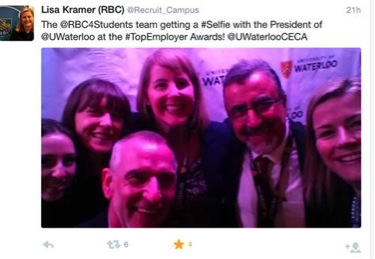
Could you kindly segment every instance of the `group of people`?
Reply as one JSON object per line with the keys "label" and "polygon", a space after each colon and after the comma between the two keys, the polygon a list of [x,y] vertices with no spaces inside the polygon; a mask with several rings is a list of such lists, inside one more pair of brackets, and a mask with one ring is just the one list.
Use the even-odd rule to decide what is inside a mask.
{"label": "group of people", "polygon": [[336,79],[318,88],[313,95],[307,108],[306,125],[288,119],[286,110],[287,98],[276,72],[263,60],[240,61],[229,69],[223,84],[224,105],[229,117],[222,123],[209,120],[199,77],[188,57],[176,49],[159,49],[150,55],[144,63],[137,93],[137,113],[132,113],[127,97],[117,85],[102,79],[89,79],[75,87],[66,102],[61,121],[42,119],[42,227],[178,227],[361,227],[361,83],[359,78]]}
{"label": "group of people", "polygon": [[21,10],[19,14],[19,18],[18,22],[16,26],[11,32],[10,39],[8,40],[13,41],[32,41],[34,38],[34,12],[33,8],[27,7],[25,7],[25,8]]}

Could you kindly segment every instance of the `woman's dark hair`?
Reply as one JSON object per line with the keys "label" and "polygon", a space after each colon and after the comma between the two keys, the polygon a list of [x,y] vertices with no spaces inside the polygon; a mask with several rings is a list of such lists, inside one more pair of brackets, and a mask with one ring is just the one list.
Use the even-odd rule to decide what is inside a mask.
{"label": "woman's dark hair", "polygon": [[92,107],[99,106],[104,98],[106,101],[106,109],[113,111],[123,116],[123,126],[122,133],[120,137],[126,135],[130,130],[130,126],[131,112],[129,100],[118,86],[113,83],[106,80],[94,78],[82,82],[73,89],[68,98],[63,112],[62,121],[63,124],[74,133],[76,133],[75,116],[77,112],[81,112],[88,107]]}
{"label": "woman's dark hair", "polygon": [[49,134],[56,133],[61,133],[67,136],[72,140],[73,140],[73,135],[70,130],[69,130],[65,127],[59,122],[53,119],[44,118],[43,120],[42,118],[41,131],[41,135],[42,137]]}

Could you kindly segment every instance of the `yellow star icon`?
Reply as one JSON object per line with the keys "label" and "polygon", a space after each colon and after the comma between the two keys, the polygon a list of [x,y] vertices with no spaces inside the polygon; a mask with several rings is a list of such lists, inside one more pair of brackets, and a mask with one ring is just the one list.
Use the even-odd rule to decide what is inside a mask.
{"label": "yellow star icon", "polygon": [[183,249],[183,247],[184,243],[179,240],[181,239],[178,239],[175,243],[174,241],[175,249]]}

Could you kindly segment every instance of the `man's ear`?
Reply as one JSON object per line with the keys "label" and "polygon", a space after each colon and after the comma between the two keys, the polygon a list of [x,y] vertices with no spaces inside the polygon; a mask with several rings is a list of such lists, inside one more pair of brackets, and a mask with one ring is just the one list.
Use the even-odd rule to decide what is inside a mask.
{"label": "man's ear", "polygon": [[108,168],[104,168],[102,171],[102,187],[104,195],[107,199],[110,199],[112,197],[113,181],[112,171]]}

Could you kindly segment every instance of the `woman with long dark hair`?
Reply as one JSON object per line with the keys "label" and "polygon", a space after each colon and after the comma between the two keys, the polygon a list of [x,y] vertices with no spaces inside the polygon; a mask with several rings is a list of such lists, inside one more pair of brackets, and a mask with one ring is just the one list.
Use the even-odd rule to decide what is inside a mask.
{"label": "woman with long dark hair", "polygon": [[76,218],[76,223],[87,220],[95,216],[103,210],[106,209],[107,201],[103,195],[101,185],[101,175],[102,169],[108,167],[109,160],[114,143],[123,136],[128,133],[130,125],[130,105],[128,99],[118,86],[108,81],[101,79],[90,79],[81,83],[73,89],[68,98],[63,112],[62,123],[74,133],[77,150],[77,175],[73,190]]}

